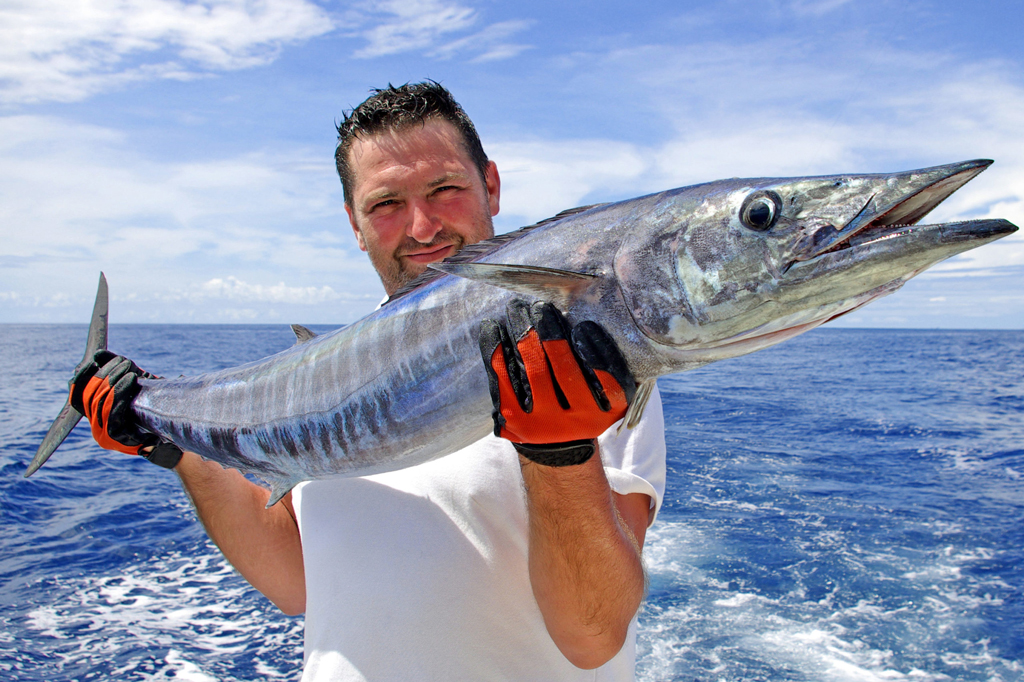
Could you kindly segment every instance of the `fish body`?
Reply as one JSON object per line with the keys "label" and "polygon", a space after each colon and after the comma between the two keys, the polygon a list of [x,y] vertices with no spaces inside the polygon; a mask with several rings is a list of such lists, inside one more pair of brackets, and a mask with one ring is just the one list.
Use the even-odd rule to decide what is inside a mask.
{"label": "fish body", "polygon": [[582,209],[466,249],[455,257],[438,264],[410,288],[352,325],[316,337],[302,333],[298,344],[272,357],[228,370],[170,380],[143,380],[133,407],[142,425],[185,449],[266,480],[273,488],[272,503],[301,480],[384,472],[418,464],[461,449],[492,431],[491,402],[477,337],[482,319],[503,317],[507,301],[514,296],[551,300],[574,322],[590,319],[602,325],[617,342],[640,388],[625,422],[636,423],[655,378],[772,346],[896,290],[910,278],[939,261],[1017,230],[1003,219],[917,226],[923,216],[992,162],[980,160],[901,173],[776,179],[724,180]]}

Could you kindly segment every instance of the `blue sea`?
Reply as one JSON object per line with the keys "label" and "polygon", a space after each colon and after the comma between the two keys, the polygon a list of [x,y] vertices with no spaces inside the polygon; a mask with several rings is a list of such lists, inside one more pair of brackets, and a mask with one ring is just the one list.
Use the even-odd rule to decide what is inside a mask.
{"label": "blue sea", "polygon": [[[759,353],[662,379],[669,455],[666,503],[645,547],[651,589],[640,617],[638,680],[885,680],[1024,680],[1024,332],[859,330],[825,328]],[[174,475],[139,460],[100,452],[81,425],[45,468],[27,481],[21,475],[66,395],[66,380],[85,346],[85,326],[2,325],[0,340],[0,680],[296,680],[301,667],[302,619],[283,616],[232,571],[200,529]],[[276,352],[294,343],[287,326],[111,326],[109,345],[155,373],[174,376],[231,366]]]}

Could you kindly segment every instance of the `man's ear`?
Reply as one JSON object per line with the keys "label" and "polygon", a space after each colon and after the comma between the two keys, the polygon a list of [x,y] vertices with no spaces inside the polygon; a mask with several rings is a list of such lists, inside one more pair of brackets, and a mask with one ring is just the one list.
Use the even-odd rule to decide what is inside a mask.
{"label": "man's ear", "polygon": [[492,161],[489,161],[487,167],[484,178],[486,189],[488,193],[488,199],[491,215],[492,217],[498,214],[500,201],[500,178],[496,164]]}
{"label": "man's ear", "polygon": [[345,203],[345,210],[348,215],[350,223],[356,238],[359,249],[365,252],[367,251],[367,247],[361,231],[358,226],[356,221],[352,207],[347,203]]}

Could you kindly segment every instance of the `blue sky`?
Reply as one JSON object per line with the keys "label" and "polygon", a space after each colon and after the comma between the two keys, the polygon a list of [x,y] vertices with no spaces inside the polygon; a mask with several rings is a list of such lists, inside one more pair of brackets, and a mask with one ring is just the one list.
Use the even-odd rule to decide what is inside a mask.
{"label": "blue sky", "polygon": [[[0,322],[86,322],[100,269],[110,279],[113,322],[192,322],[345,323],[369,313],[384,292],[348,228],[333,162],[336,121],[374,86],[432,78],[448,86],[473,118],[503,180],[502,210],[495,224],[503,232],[579,204],[619,199],[717,178],[895,171],[974,158],[994,158],[997,163],[931,214],[929,221],[998,216],[1024,226],[1024,20],[1018,3],[968,3],[931,0],[806,0],[624,3],[413,0],[322,2],[311,0],[9,0],[0,10]],[[1016,235],[939,265],[895,294],[837,322],[849,326],[1024,328],[1024,237]]]}

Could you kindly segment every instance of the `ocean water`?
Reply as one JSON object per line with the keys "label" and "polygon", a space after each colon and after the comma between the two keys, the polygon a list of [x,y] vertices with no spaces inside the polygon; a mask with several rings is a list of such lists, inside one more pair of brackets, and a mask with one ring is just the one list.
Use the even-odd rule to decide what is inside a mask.
{"label": "ocean water", "polygon": [[[669,481],[664,508],[645,545],[651,590],[640,617],[638,680],[658,680],[1024,680],[1024,332],[821,329],[760,353],[662,379],[669,454]],[[199,528],[174,475],[141,461],[100,452],[81,425],[41,472],[26,481],[21,474],[64,399],[67,377],[84,348],[85,326],[2,325],[0,340],[0,680],[296,680],[301,666],[302,619],[283,616],[232,571]],[[109,344],[158,374],[173,375],[228,367],[278,351],[294,341],[284,326],[113,326]]]}

